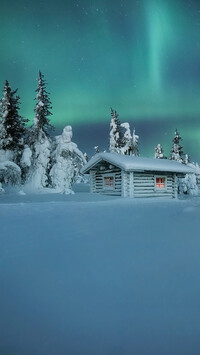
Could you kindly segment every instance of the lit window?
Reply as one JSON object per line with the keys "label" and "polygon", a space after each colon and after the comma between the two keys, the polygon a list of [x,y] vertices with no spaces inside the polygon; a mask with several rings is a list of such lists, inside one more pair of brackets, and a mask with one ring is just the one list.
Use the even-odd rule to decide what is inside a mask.
{"label": "lit window", "polygon": [[114,177],[112,176],[106,176],[108,177],[104,177],[104,187],[107,188],[113,188],[114,186]]}
{"label": "lit window", "polygon": [[156,177],[156,188],[165,188],[165,178],[163,177]]}

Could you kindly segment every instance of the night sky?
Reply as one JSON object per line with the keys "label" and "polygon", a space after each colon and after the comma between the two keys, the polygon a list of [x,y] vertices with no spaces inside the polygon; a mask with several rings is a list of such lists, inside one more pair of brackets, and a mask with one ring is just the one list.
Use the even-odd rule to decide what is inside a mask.
{"label": "night sky", "polygon": [[129,121],[140,137],[140,149],[142,155],[153,156],[156,143],[161,143],[168,156],[175,128],[179,130],[183,138],[183,150],[190,155],[192,160],[200,160],[200,1],[178,0],[125,0],[59,0],[55,1],[23,0],[1,0],[0,24],[1,28],[0,37],[0,81],[2,89],[6,78],[13,89],[18,88],[18,93],[21,98],[21,114],[32,121],[34,115],[33,110],[38,71],[41,70],[47,81],[53,108],[52,124],[56,126],[58,133],[67,123],[73,126],[74,140],[82,150],[91,150],[96,143],[102,149],[107,149],[107,142],[109,133],[110,107],[116,109],[122,122]]}

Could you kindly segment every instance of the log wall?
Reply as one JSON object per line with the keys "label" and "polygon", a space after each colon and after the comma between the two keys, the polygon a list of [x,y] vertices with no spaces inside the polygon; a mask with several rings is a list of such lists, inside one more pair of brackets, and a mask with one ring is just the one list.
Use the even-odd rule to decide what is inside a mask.
{"label": "log wall", "polygon": [[[111,170],[105,170],[102,172],[98,170],[98,171],[91,170],[90,173],[91,192],[102,193],[104,194],[115,195],[121,196],[122,192],[122,183],[121,170],[119,169],[118,169]],[[104,177],[110,175],[110,174],[114,176],[114,187],[113,189],[109,189],[104,186]]]}
{"label": "log wall", "polygon": [[[177,181],[176,174],[170,173],[148,172],[128,172],[122,171],[116,167],[110,168],[106,165],[103,171],[98,167],[98,168],[90,171],[91,185],[91,192],[98,193],[121,196],[126,197],[132,197],[136,198],[143,197],[156,197],[177,198]],[[166,177],[166,189],[161,189],[155,188],[155,176]],[[114,175],[114,188],[112,189],[106,188],[104,185],[104,177],[110,175]]]}
{"label": "log wall", "polygon": [[[126,174],[127,176],[125,180],[126,182],[125,190],[126,192],[126,196],[135,197],[135,198],[140,197],[158,197],[177,198],[176,190],[177,192],[176,179],[176,175],[171,173],[147,172],[131,172]],[[155,178],[160,176],[161,177],[165,177],[166,181],[166,189],[159,188],[161,189],[155,187]]]}

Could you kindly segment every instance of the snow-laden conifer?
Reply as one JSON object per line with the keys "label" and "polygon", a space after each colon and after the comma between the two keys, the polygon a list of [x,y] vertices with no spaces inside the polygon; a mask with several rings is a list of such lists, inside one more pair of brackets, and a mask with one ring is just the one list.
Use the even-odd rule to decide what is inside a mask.
{"label": "snow-laden conifer", "polygon": [[24,142],[24,138],[26,131],[25,125],[28,120],[23,118],[19,115],[20,103],[20,99],[18,95],[16,95],[17,89],[13,91],[12,90],[7,80],[6,80],[3,91],[3,96],[0,102],[1,104],[1,111],[0,134],[0,148],[1,152],[0,155],[2,160],[8,160],[16,162],[14,163],[19,163],[23,150]]}
{"label": "snow-laden conifer", "polygon": [[177,130],[176,128],[175,133],[175,135],[173,139],[173,145],[171,150],[170,159],[173,160],[183,163],[183,152],[181,144],[180,146],[180,141],[182,141],[182,139]]}
{"label": "snow-laden conifer", "polygon": [[139,150],[138,146],[139,136],[135,134],[135,128],[133,131],[133,135],[131,135],[130,126],[128,122],[120,123],[117,112],[115,111],[111,108],[111,113],[110,134],[110,144],[109,148],[110,152],[128,155],[139,156]]}
{"label": "snow-laden conifer", "polygon": [[94,146],[95,154],[99,153],[99,146]]}
{"label": "snow-laden conifer", "polygon": [[34,118],[33,133],[37,136],[35,137],[40,136],[40,132],[42,131],[47,137],[49,134],[49,130],[53,128],[53,127],[50,122],[50,118],[49,118],[52,114],[50,110],[52,109],[51,100],[50,102],[49,94],[46,90],[46,82],[44,78],[44,76],[39,70],[38,85],[38,86],[36,90],[37,94],[35,99],[37,102],[34,110],[35,114]]}
{"label": "snow-laden conifer", "polygon": [[49,94],[46,90],[46,83],[43,74],[39,72],[37,92],[36,99],[37,102],[34,110],[35,112],[35,116],[33,121],[33,125],[30,130],[28,144],[32,152],[31,157],[31,166],[29,170],[29,179],[34,187],[39,188],[48,186],[48,172],[50,159],[51,145],[51,140],[49,134],[49,130],[53,128],[53,127],[50,123],[51,110],[52,106],[49,98]]}
{"label": "snow-laden conifer", "polygon": [[53,162],[52,167],[50,173],[51,183],[53,188],[54,188],[59,192],[69,194],[67,193],[72,193],[72,186],[80,177],[80,171],[82,167],[86,164],[86,160],[82,152],[78,148],[76,144],[71,141],[72,137],[72,126],[66,126],[63,130],[62,135],[56,137],[56,142],[55,149],[52,155]]}
{"label": "snow-laden conifer", "polygon": [[163,149],[161,145],[162,144],[158,144],[155,148],[155,153],[154,157],[157,159],[163,159],[165,158]]}
{"label": "snow-laden conifer", "polygon": [[123,142],[124,136],[123,127],[122,127],[116,111],[111,108],[111,114],[110,133],[110,141],[109,148],[110,152],[114,153],[120,153],[120,149],[124,146],[124,140]]}
{"label": "snow-laden conifer", "polygon": [[190,162],[190,158],[188,154],[185,154],[184,164],[185,163],[187,166]]}
{"label": "snow-laden conifer", "polygon": [[86,162],[88,162],[89,159],[87,153],[86,152],[83,154]]}
{"label": "snow-laden conifer", "polygon": [[125,123],[121,123],[121,126],[124,130],[123,138],[122,143],[120,150],[120,152],[121,154],[130,155],[132,150],[132,138],[130,128],[130,126],[128,122],[123,122]]}
{"label": "snow-laden conifer", "polygon": [[132,153],[130,153],[134,156],[139,156],[139,136],[135,134],[135,128],[133,129],[132,140]]}

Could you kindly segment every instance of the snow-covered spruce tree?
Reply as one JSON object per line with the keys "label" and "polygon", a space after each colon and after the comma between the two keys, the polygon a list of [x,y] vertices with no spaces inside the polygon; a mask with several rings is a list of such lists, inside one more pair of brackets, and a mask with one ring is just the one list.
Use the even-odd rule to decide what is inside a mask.
{"label": "snow-covered spruce tree", "polygon": [[[49,164],[50,160],[51,146],[51,140],[49,134],[49,130],[53,128],[50,122],[49,116],[52,115],[51,110],[52,106],[49,98],[49,94],[46,90],[46,83],[43,74],[39,72],[38,82],[38,86],[36,90],[37,94],[35,99],[37,102],[34,110],[35,112],[35,116],[33,121],[33,125],[30,130],[28,142],[28,146],[22,160],[24,165],[28,167],[31,164],[28,175],[28,179],[34,187],[38,188],[47,187],[49,182],[48,177]],[[31,154],[28,149],[30,146]]]}
{"label": "snow-covered spruce tree", "polygon": [[128,122],[125,122],[120,125],[125,131],[123,135],[123,139],[122,142],[123,144],[120,149],[120,153],[126,155],[130,155],[132,152],[132,138],[130,128],[130,126]]}
{"label": "snow-covered spruce tree", "polygon": [[185,154],[184,164],[188,165],[190,162],[190,158],[188,154]]}
{"label": "snow-covered spruce tree", "polygon": [[122,127],[124,131],[123,136],[121,147],[118,149],[118,153],[126,155],[137,156],[139,156],[139,147],[138,149],[139,136],[135,134],[135,128],[133,131],[133,135],[131,135],[130,126],[128,122],[124,122],[126,123],[122,123],[121,126]]}
{"label": "snow-covered spruce tree", "polygon": [[94,146],[95,154],[99,153],[99,146]]}
{"label": "snow-covered spruce tree", "polygon": [[177,130],[176,128],[175,133],[175,135],[173,139],[173,144],[170,156],[170,159],[173,160],[183,163],[183,152],[181,144],[180,146],[180,141],[182,141],[182,139]]}
{"label": "snow-covered spruce tree", "polygon": [[164,156],[164,152],[162,147],[161,144],[158,144],[155,149],[155,156],[153,156],[157,159],[165,159],[166,157]]}
{"label": "snow-covered spruce tree", "polygon": [[83,154],[86,162],[88,162],[89,159],[87,153],[86,152]]}
{"label": "snow-covered spruce tree", "polygon": [[56,189],[59,192],[68,194],[72,192],[72,186],[80,177],[80,171],[82,167],[86,164],[86,160],[82,152],[78,148],[76,144],[71,141],[72,137],[72,126],[66,126],[63,130],[62,135],[56,137],[55,149],[52,154],[53,161],[53,165],[50,172],[51,183],[52,187]]}
{"label": "snow-covered spruce tree", "polygon": [[3,91],[3,96],[0,102],[1,104],[1,111],[0,134],[0,160],[7,160],[12,161],[18,164],[22,155],[23,151],[24,143],[24,139],[26,131],[25,125],[28,120],[23,118],[19,114],[20,102],[20,98],[16,95],[17,89],[13,91],[12,90],[7,80],[6,80]]}
{"label": "snow-covered spruce tree", "polygon": [[132,136],[132,150],[131,155],[135,156],[139,156],[139,136],[135,134],[135,128],[134,128]]}
{"label": "snow-covered spruce tree", "polygon": [[122,128],[119,118],[118,120],[118,115],[116,111],[111,108],[111,114],[110,133],[110,140],[109,149],[111,153],[121,153],[121,149],[124,145],[124,131],[123,126]]}

